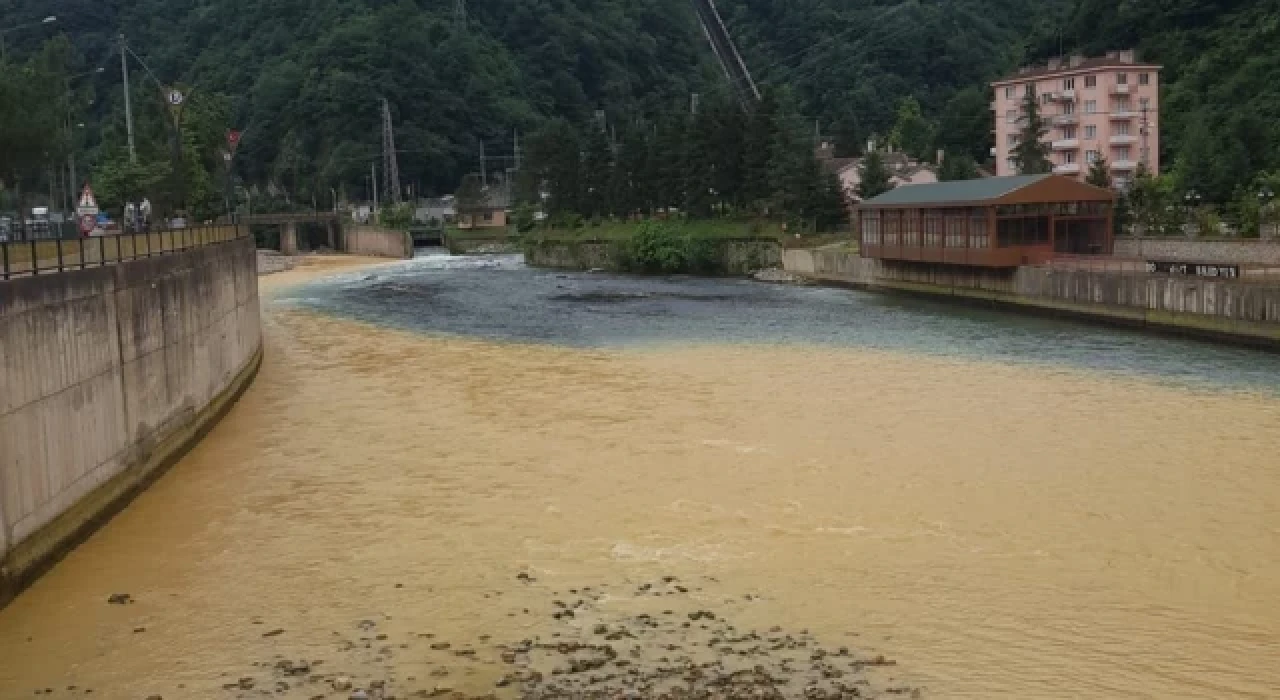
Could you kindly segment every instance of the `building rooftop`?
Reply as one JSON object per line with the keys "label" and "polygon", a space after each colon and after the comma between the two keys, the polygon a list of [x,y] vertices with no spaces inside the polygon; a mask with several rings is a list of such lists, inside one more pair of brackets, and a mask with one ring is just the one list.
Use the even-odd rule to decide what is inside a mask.
{"label": "building rooftop", "polygon": [[987,178],[906,186],[897,188],[864,202],[863,206],[884,206],[982,202],[999,198],[1049,177],[1051,175],[1019,175],[1014,176]]}
{"label": "building rooftop", "polygon": [[1113,52],[1105,56],[1089,58],[1073,57],[1065,61],[1058,59],[1046,65],[1025,67],[1015,74],[1004,77],[992,82],[992,86],[998,86],[1008,83],[1015,83],[1028,80],[1089,71],[1107,68],[1125,68],[1159,70],[1162,66],[1146,62],[1137,61],[1131,53],[1123,52]]}

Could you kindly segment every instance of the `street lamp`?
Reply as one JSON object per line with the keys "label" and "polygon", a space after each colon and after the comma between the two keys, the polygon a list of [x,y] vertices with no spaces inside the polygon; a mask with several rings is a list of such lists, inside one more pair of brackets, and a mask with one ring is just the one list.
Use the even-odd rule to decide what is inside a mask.
{"label": "street lamp", "polygon": [[26,23],[5,29],[0,29],[0,61],[7,61],[7,52],[4,37],[7,33],[33,27],[50,24],[57,21],[57,16],[50,15],[38,21]]}

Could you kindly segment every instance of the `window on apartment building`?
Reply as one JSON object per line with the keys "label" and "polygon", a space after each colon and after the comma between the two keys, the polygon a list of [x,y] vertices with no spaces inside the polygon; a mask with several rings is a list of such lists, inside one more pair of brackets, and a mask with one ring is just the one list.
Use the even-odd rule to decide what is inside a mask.
{"label": "window on apartment building", "polygon": [[1077,129],[1073,126],[1068,127],[1062,127],[1062,139],[1073,139],[1077,138]]}
{"label": "window on apartment building", "polygon": [[1090,164],[1096,163],[1100,155],[1099,151],[1093,150],[1087,150],[1086,153],[1086,162]]}
{"label": "window on apartment building", "polygon": [[1128,85],[1128,73],[1121,73],[1117,73],[1116,78],[1117,85]]}
{"label": "window on apartment building", "polygon": [[1076,151],[1063,151],[1063,164],[1074,164],[1076,161]]}
{"label": "window on apartment building", "polygon": [[1097,112],[1097,100],[1087,100],[1084,105],[1085,109],[1085,113],[1089,114],[1093,114]]}
{"label": "window on apartment building", "polygon": [[1095,139],[1096,137],[1097,128],[1096,125],[1086,125],[1084,135],[1085,139]]}
{"label": "window on apartment building", "polygon": [[1025,95],[1032,95],[1035,88],[1033,84],[1027,83],[1029,84],[1025,85],[1024,92]]}
{"label": "window on apartment building", "polygon": [[1117,147],[1113,152],[1113,159],[1116,161],[1129,161],[1131,154],[1130,149],[1127,145],[1122,147]]}
{"label": "window on apartment building", "polygon": [[1017,162],[1014,158],[1010,158],[1006,160],[1006,165],[1010,174],[1018,174],[1018,167]]}
{"label": "window on apartment building", "polygon": [[1149,109],[1150,102],[1149,98],[1144,97],[1139,99],[1140,107],[1144,110]]}
{"label": "window on apartment building", "polygon": [[1129,112],[1131,109],[1131,103],[1126,99],[1119,99],[1114,101],[1112,107],[1113,113],[1120,113]]}
{"label": "window on apartment building", "polygon": [[1014,99],[1016,95],[1016,90],[1014,86],[1009,86],[1005,88],[1005,99]]}
{"label": "window on apartment building", "polygon": [[1017,110],[1009,109],[1006,113],[1006,121],[1011,124],[1017,122]]}
{"label": "window on apartment building", "polygon": [[1139,85],[1145,86],[1150,84],[1150,73],[1140,73],[1139,76]]}
{"label": "window on apartment building", "polygon": [[1097,82],[1097,76],[1086,76],[1084,84],[1086,89],[1092,88],[1096,88]]}
{"label": "window on apartment building", "polygon": [[1072,102],[1064,102],[1062,110],[1062,114],[1067,115],[1074,114],[1075,110],[1075,104]]}
{"label": "window on apartment building", "polygon": [[1114,135],[1122,136],[1126,136],[1130,135],[1130,124],[1127,122],[1120,122],[1115,125],[1115,130]]}
{"label": "window on apartment building", "polygon": [[1063,90],[1075,90],[1075,78],[1068,78],[1063,80]]}

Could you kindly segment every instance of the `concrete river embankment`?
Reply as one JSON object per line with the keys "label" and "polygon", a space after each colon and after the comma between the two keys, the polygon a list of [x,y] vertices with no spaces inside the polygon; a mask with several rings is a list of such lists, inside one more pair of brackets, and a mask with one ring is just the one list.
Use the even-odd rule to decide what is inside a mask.
{"label": "concrete river embankment", "polygon": [[226,417],[173,469],[0,613],[0,697],[51,697],[202,698],[391,696],[652,697],[677,685],[717,679],[748,684],[739,697],[921,696],[927,698],[1267,698],[1280,683],[1272,658],[1280,640],[1280,535],[1272,521],[1280,483],[1272,458],[1280,450],[1280,357],[1251,350],[860,291],[764,285],[734,279],[642,278],[527,268],[517,256],[458,258],[427,254],[415,260],[316,275],[325,257],[262,279],[264,361],[256,380]]}
{"label": "concrete river embankment", "polygon": [[942,266],[929,268],[863,258],[856,252],[833,248],[808,250],[787,250],[782,257],[786,271],[813,280],[867,289],[896,290],[948,298],[998,304],[1027,311],[1067,315],[1094,320],[1280,349],[1280,276],[1270,283],[1238,279],[1222,279],[1044,266],[1026,266],[1011,270],[992,270]]}
{"label": "concrete river embankment", "polygon": [[249,380],[261,354],[254,248],[249,237],[158,256],[69,272],[27,277],[0,283],[0,495],[0,604],[152,479],[206,429]]}

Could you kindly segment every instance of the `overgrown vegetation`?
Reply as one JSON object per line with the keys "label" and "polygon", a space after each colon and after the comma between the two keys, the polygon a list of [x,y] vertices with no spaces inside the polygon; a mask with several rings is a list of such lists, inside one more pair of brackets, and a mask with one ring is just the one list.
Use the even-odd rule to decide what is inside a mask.
{"label": "overgrown vegetation", "polygon": [[[649,220],[629,223],[617,222],[571,229],[541,229],[523,239],[526,252],[536,259],[539,252],[555,248],[562,248],[576,255],[587,244],[605,245],[608,252],[609,264],[615,270],[640,274],[723,274],[727,272],[726,246],[729,241],[753,239],[757,242],[777,243],[782,238],[780,225],[760,222],[749,224],[737,222],[697,220]],[[760,261],[748,260],[744,266],[749,269],[758,269]]]}

